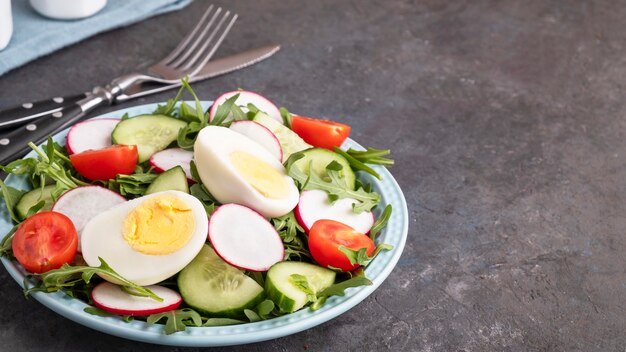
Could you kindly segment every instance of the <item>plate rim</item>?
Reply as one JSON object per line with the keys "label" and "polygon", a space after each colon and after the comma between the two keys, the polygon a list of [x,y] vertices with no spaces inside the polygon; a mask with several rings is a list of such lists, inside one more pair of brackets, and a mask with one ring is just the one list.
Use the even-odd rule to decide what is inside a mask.
{"label": "plate rim", "polygon": [[[348,289],[346,296],[341,297],[333,296],[317,311],[305,309],[287,315],[258,322],[216,327],[187,327],[187,331],[164,335],[162,325],[150,324],[140,321],[125,323],[118,317],[101,317],[84,312],[83,308],[89,306],[83,301],[68,297],[60,291],[52,293],[34,292],[31,297],[56,313],[79,324],[104,333],[131,340],[164,345],[194,347],[210,347],[240,345],[269,340],[290,335],[309,329],[333,319],[351,309],[369,296],[384,282],[394,269],[402,254],[406,243],[408,232],[408,210],[405,197],[398,183],[387,169],[374,165],[375,170],[380,173],[383,179],[379,181],[372,177],[364,176],[377,187],[388,186],[396,193],[392,218],[399,218],[400,223],[394,223],[398,230],[399,239],[394,244],[393,250],[378,254],[387,257],[386,264],[375,277],[371,277],[372,285]],[[132,106],[115,110],[92,117],[92,119],[120,117],[126,113],[133,115],[147,112],[132,112],[152,109],[165,102],[158,102]],[[2,256],[0,261],[16,282],[23,288],[24,271],[18,264]],[[57,141],[62,140],[64,145],[68,128],[52,136]],[[18,177],[9,175],[6,179],[7,186],[20,181]],[[346,145],[352,147],[363,148],[360,144],[348,138]],[[6,213],[1,213],[0,226],[7,226]],[[211,105],[212,101],[201,101],[204,110]],[[381,235],[387,236],[389,225]],[[8,226],[13,226],[9,219]],[[381,193],[383,200],[386,195]]]}

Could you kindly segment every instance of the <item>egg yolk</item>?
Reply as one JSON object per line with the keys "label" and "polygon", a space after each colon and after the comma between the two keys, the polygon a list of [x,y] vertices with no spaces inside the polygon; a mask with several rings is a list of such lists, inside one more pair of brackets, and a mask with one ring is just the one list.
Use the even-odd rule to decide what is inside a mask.
{"label": "egg yolk", "polygon": [[163,255],[175,252],[183,247],[191,238],[195,228],[195,223],[192,209],[181,199],[173,195],[164,195],[150,198],[142,203],[130,212],[124,221],[123,230],[123,237],[132,249],[147,255]]}
{"label": "egg yolk", "polygon": [[239,151],[235,151],[230,154],[230,160],[244,180],[260,193],[267,198],[276,199],[285,198],[289,196],[289,189],[283,175],[269,164],[247,153]]}

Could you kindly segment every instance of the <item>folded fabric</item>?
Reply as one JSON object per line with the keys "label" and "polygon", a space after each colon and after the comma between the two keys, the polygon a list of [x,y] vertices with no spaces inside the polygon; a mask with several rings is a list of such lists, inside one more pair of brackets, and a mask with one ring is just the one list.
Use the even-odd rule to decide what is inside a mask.
{"label": "folded fabric", "polygon": [[158,14],[180,9],[189,4],[192,0],[108,0],[107,5],[98,13],[88,18],[68,21],[49,19],[41,16],[32,9],[27,0],[12,0],[12,10],[14,26],[13,36],[9,44],[0,54],[0,75],[39,57],[53,52],[61,48],[99,33],[118,27],[128,25]]}

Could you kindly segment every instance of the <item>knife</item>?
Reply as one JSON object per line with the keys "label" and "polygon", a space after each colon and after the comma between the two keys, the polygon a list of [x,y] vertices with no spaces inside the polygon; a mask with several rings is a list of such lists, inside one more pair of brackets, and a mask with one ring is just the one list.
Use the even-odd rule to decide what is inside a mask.
{"label": "knife", "polygon": [[[34,102],[28,102],[18,106],[4,110],[0,110],[0,130],[9,130],[19,126],[24,125],[30,121],[45,116],[51,116],[55,113],[60,112],[64,107],[72,105],[91,94],[89,92],[66,97],[55,97],[51,99]],[[268,45],[223,58],[210,61],[195,75],[189,79],[190,83],[214,77],[244,68],[264,60],[270,57],[280,49],[280,45]],[[180,83],[166,85],[162,84],[147,84],[137,83],[127,89],[125,93],[116,97],[112,104],[120,103],[125,101],[175,88],[180,87]]]}
{"label": "knife", "polygon": [[[50,102],[37,103],[38,106],[52,106],[45,113],[39,112],[29,119],[24,119],[24,116],[18,117],[19,122],[12,125],[28,124],[0,133],[0,165],[5,165],[9,162],[24,155],[30,148],[26,145],[31,141],[38,145],[49,136],[54,134],[84,118],[85,112],[92,110],[93,106],[100,103],[108,98],[107,93],[102,87],[96,87],[93,92],[67,98],[63,98],[63,103],[56,103],[61,99],[52,99],[53,106]],[[271,45],[208,62],[195,76],[189,78],[189,82],[194,82],[222,75],[257,63],[271,56],[281,48],[277,45]],[[166,85],[142,84],[137,84],[130,87],[122,94],[116,97],[112,103],[117,103],[182,86],[180,82]],[[64,119],[65,116],[72,116],[72,119]],[[86,100],[89,104],[82,104]],[[37,104],[33,103],[31,109]],[[58,104],[64,104],[61,108]],[[0,117],[4,117],[1,112]],[[6,123],[6,120],[0,121]]]}

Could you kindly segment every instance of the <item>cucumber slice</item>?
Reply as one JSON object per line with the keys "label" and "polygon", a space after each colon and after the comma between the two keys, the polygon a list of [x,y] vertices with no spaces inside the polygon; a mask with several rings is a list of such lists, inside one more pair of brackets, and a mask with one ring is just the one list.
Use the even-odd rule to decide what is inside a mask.
{"label": "cucumber slice", "polygon": [[284,312],[294,312],[298,310],[308,303],[307,293],[292,283],[291,275],[296,274],[306,277],[309,285],[315,293],[317,293],[329,287],[334,283],[336,274],[334,271],[313,264],[301,262],[280,262],[271,267],[267,274],[265,284],[265,288],[269,298]]}
{"label": "cucumber slice", "polygon": [[181,166],[176,166],[158,175],[154,180],[148,187],[145,194],[150,194],[163,191],[171,190],[175,190],[184,192],[189,193],[188,181],[185,172]]}
{"label": "cucumber slice", "polygon": [[178,131],[188,124],[181,120],[162,115],[141,115],[119,122],[111,134],[113,144],[137,145],[139,154],[138,161],[139,163],[149,160],[150,156],[156,152],[164,149],[177,139]]}
{"label": "cucumber slice", "polygon": [[56,185],[47,185],[43,189],[39,188],[34,189],[24,194],[19,200],[15,207],[17,215],[20,219],[25,219],[30,208],[38,203],[42,200],[45,201],[44,207],[40,211],[50,210],[54,204],[54,200],[52,196],[52,192]]}
{"label": "cucumber slice", "polygon": [[242,271],[231,266],[223,261],[210,246],[205,244],[197,256],[180,273],[178,277],[178,285],[183,299],[188,305],[209,316],[231,317],[237,318],[242,316],[244,309],[253,308],[263,300],[265,296],[263,288],[253,279],[245,275]]}
{"label": "cucumber slice", "polygon": [[291,154],[313,147],[310,144],[306,143],[303,139],[290,129],[268,115],[262,112],[258,112],[255,116],[253,120],[269,129],[277,138],[281,146],[283,154],[283,161],[287,160]]}
{"label": "cucumber slice", "polygon": [[307,174],[310,170],[326,181],[330,181],[330,180],[325,167],[333,161],[337,162],[344,167],[340,172],[344,178],[349,188],[354,190],[356,178],[355,174],[351,168],[349,163],[345,157],[328,149],[319,148],[315,148],[303,151],[304,157],[296,161],[294,165]]}

